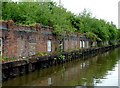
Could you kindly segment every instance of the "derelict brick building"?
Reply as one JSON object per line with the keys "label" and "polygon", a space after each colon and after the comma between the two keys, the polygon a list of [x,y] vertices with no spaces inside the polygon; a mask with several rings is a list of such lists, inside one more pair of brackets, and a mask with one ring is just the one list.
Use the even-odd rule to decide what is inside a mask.
{"label": "derelict brick building", "polygon": [[5,57],[9,58],[16,57],[21,57],[30,56],[40,52],[53,52],[57,49],[55,48],[59,48],[59,47],[64,50],[70,49],[81,48],[89,47],[89,40],[85,37],[86,36],[82,34],[67,32],[72,35],[70,36],[68,36],[65,34],[66,37],[63,38],[63,41],[58,40],[57,36],[56,36],[52,33],[53,29],[48,27],[40,26],[42,25],[37,24],[33,26],[24,26],[15,24],[13,21],[9,21],[5,22],[6,21],[1,21],[0,24],[0,54],[4,56]]}

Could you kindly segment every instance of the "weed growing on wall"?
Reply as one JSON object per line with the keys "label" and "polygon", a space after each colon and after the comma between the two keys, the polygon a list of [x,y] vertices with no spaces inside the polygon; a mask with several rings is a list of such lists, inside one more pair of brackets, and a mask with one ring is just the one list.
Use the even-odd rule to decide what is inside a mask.
{"label": "weed growing on wall", "polygon": [[58,58],[60,59],[58,60],[64,60],[65,58],[65,56],[64,55],[60,55]]}

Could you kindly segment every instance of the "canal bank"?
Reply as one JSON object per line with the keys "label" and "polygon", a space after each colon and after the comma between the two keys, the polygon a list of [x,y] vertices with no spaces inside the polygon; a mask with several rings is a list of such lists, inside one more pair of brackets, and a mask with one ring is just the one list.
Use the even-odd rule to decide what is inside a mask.
{"label": "canal bank", "polygon": [[[22,75],[24,76],[20,76],[10,79],[9,79],[3,82],[2,86],[8,88],[8,86],[12,86],[10,87],[15,88],[21,86],[26,86],[30,87],[35,86],[35,87],[40,86],[47,86],[51,85],[54,88],[56,88],[56,86],[62,86],[59,88],[63,88],[65,86],[72,86],[69,88],[77,88],[77,86],[78,86],[82,88],[89,86],[91,87],[95,86],[95,88],[105,88],[103,87],[112,88],[118,88],[118,63],[120,59],[120,47],[118,48],[112,49],[106,52],[99,52],[99,53],[95,55],[90,54],[87,56],[82,57],[75,60],[71,61],[67,63],[62,64],[50,67],[50,68],[43,69],[41,70],[37,70],[28,74]],[[76,87],[73,87],[74,86]]]}
{"label": "canal bank", "polygon": [[3,63],[2,66],[2,77],[3,81],[9,78],[13,78],[17,76],[23,75],[34,71],[38,69],[41,69],[50,67],[56,65],[63,64],[67,62],[69,62],[75,59],[80,59],[78,58],[83,57],[89,55],[94,55],[99,53],[100,52],[105,52],[111,50],[111,49],[119,47],[120,45],[117,45],[113,46],[108,46],[93,48],[85,49],[74,51],[68,52],[64,52],[60,54],[49,55],[45,56],[33,56],[33,57],[26,60],[17,61],[13,62]]}

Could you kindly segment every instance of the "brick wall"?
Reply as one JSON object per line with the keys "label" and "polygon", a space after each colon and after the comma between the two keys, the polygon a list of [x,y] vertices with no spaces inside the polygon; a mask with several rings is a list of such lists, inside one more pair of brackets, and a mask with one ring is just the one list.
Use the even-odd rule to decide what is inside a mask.
{"label": "brick wall", "polygon": [[[13,21],[9,21],[5,22],[6,21],[1,21],[2,23],[2,25],[0,25],[0,30],[2,33],[2,37],[1,35],[3,45],[2,46],[2,52],[5,58],[6,57],[10,58],[15,57],[21,57],[33,55],[40,52],[47,52],[47,41],[50,40],[51,40],[51,47],[52,45],[51,49],[53,53],[54,52],[57,46],[58,48],[60,44],[60,41],[56,38],[58,37],[52,34],[53,29],[39,25],[40,24],[36,24],[33,26],[24,26],[15,24]],[[81,36],[85,36],[86,35],[82,35],[77,33],[71,33],[71,36],[66,36],[68,37],[63,38],[63,49],[65,50],[69,49],[80,48],[80,40],[82,40],[86,41],[88,39],[84,38],[81,38]],[[1,30],[2,28],[2,32]]]}

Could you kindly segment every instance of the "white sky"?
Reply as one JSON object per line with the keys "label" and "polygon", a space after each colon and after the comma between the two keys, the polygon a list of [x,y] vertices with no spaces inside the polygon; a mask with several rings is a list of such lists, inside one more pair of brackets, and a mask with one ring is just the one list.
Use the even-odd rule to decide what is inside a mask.
{"label": "white sky", "polygon": [[[118,3],[120,0],[61,0],[61,2],[64,8],[68,9],[67,10],[72,12],[76,14],[82,12],[84,9],[85,8],[91,12],[93,16],[99,19],[106,19],[104,20],[111,22],[112,20],[114,24],[118,27]],[[59,0],[58,0],[54,0],[52,1],[59,2]]]}

